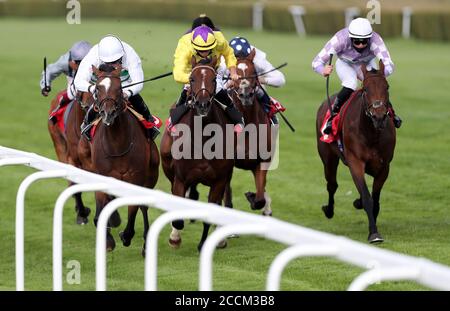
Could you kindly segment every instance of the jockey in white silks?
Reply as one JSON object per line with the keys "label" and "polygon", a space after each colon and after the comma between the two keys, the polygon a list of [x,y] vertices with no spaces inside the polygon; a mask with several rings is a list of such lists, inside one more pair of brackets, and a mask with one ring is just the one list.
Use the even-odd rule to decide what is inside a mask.
{"label": "jockey in white silks", "polygon": [[[360,66],[364,64],[369,71],[378,67],[377,58],[383,62],[385,69],[384,73],[386,77],[392,74],[394,70],[394,66],[389,53],[380,35],[372,30],[370,22],[365,18],[358,18],[351,21],[350,25],[336,33],[326,44],[324,47],[314,59],[312,63],[313,70],[319,74],[327,77],[333,72],[333,66],[327,64],[330,58],[330,54],[335,54],[338,58],[336,62],[336,71],[342,83],[342,88],[335,99],[330,117],[323,131],[326,135],[331,133],[333,118],[339,113],[340,109],[350,96],[358,87],[358,80],[363,80],[363,75]],[[391,103],[388,103],[394,114],[394,124],[398,129],[401,125],[402,121],[400,117],[396,116]]]}
{"label": "jockey in white silks", "polygon": [[[140,58],[134,49],[128,44],[122,41],[117,37],[112,35],[106,35],[99,43],[92,47],[81,63],[77,75],[74,80],[75,86],[78,91],[95,93],[95,82],[97,78],[93,73],[92,66],[99,67],[103,64],[106,65],[121,65],[122,69],[120,76],[122,87],[144,80],[144,75]],[[143,88],[143,84],[141,83],[129,87],[123,90],[123,97],[129,101],[136,111],[142,115],[146,121],[154,123],[154,119],[143,99],[140,94]],[[91,139],[89,130],[92,126],[91,122],[97,117],[97,113],[92,105],[87,112],[81,127],[82,134],[89,140]],[[147,133],[150,138],[155,139],[159,132],[158,127],[152,126]]]}

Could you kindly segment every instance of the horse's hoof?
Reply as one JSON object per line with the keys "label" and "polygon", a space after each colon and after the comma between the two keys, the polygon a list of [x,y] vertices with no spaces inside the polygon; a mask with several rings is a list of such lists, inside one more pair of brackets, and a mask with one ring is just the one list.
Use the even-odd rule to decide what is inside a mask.
{"label": "horse's hoof", "polygon": [[227,240],[225,239],[221,241],[220,241],[216,248],[219,249],[223,249],[227,247]]}
{"label": "horse's hoof", "polygon": [[376,244],[384,242],[384,240],[381,235],[377,232],[375,233],[369,234],[368,241],[368,242],[372,244]]}
{"label": "horse's hoof", "polygon": [[121,218],[120,215],[117,210],[113,212],[108,221],[110,227],[116,228],[120,226],[121,222]]}
{"label": "horse's hoof", "polygon": [[328,205],[324,205],[323,207],[322,205],[322,210],[327,218],[329,219],[333,218],[334,214],[334,213],[333,209],[329,208],[329,206]]}
{"label": "horse's hoof", "polygon": [[141,250],[141,254],[144,259],[146,254],[145,246],[145,242]]}
{"label": "horse's hoof", "polygon": [[122,232],[119,232],[119,236],[123,244],[123,246],[127,247],[131,245],[131,239],[129,239],[127,240],[124,235],[124,231],[120,231]]}
{"label": "horse's hoof", "polygon": [[247,192],[246,191],[245,196],[251,205],[252,207],[253,205],[255,200],[256,194],[252,192]]}
{"label": "horse's hoof", "polygon": [[238,238],[241,236],[238,234],[232,234],[227,237],[228,238]]}
{"label": "horse's hoof", "polygon": [[168,242],[170,247],[172,247],[174,249],[178,249],[180,246],[182,241],[181,237],[179,240],[174,240],[169,238],[169,241]]}
{"label": "horse's hoof", "polygon": [[107,242],[106,249],[108,252],[112,252],[115,248],[116,244],[113,238],[111,237],[112,238],[107,237]]}
{"label": "horse's hoof", "polygon": [[266,201],[263,197],[263,199],[258,201],[254,201],[254,205],[253,203],[251,207],[253,210],[259,210],[263,208],[266,204]]}
{"label": "horse's hoof", "polygon": [[195,223],[197,221],[195,219],[191,219],[190,222],[191,223]]}
{"label": "horse's hoof", "polygon": [[272,215],[272,211],[267,212],[263,211],[262,214],[263,216],[267,216],[271,217]]}
{"label": "horse's hoof", "polygon": [[355,199],[353,203],[353,206],[357,209],[363,209],[363,208],[362,204],[361,199]]}
{"label": "horse's hoof", "polygon": [[85,209],[86,213],[85,211],[84,215],[80,215],[78,209],[77,212],[77,217],[76,221],[78,225],[84,225],[88,223],[88,217],[90,214],[91,210],[87,207]]}

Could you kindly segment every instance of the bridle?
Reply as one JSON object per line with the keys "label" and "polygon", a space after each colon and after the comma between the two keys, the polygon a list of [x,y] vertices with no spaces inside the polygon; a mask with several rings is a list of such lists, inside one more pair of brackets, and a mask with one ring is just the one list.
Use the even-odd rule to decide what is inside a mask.
{"label": "bridle", "polygon": [[[194,93],[193,92],[189,95],[192,99],[191,104],[190,101],[187,101],[187,105],[193,108],[198,101],[197,98],[200,93],[200,92],[205,91],[208,93],[209,99],[208,103],[211,103],[215,96],[216,84],[216,79],[214,79],[213,90],[211,91],[205,87],[200,88],[199,90]],[[211,71],[214,73],[214,77],[216,76],[216,72],[215,69],[209,66],[205,65],[201,65],[194,67],[191,72],[191,76],[193,75],[194,71],[201,69],[206,69]],[[193,89],[193,80],[191,77],[189,81],[191,92]]]}
{"label": "bridle", "polygon": [[262,87],[257,79],[258,75],[256,72],[255,67],[252,75],[248,76],[239,77],[240,81],[244,80],[253,80],[257,82],[255,83],[250,83],[249,81],[249,86],[252,90],[247,94],[239,94],[238,90],[240,89],[240,85],[233,84],[232,90],[241,101],[242,102],[244,101],[251,102],[255,95],[257,86]]}
{"label": "bridle", "polygon": [[[385,106],[386,110],[386,114],[388,117],[390,113],[386,102],[379,101],[381,102],[378,106],[378,101],[373,102],[369,102],[367,98],[368,89],[364,86],[365,82],[365,81],[371,78],[384,78],[384,75],[377,73],[379,74],[373,74],[365,77],[363,83],[363,87],[361,95],[362,96],[363,104],[366,108],[365,109],[365,113],[368,117],[372,118],[373,116],[371,109],[374,108],[376,109],[382,106]],[[389,86],[389,84],[387,88],[388,90]]]}
{"label": "bridle", "polygon": [[111,97],[106,97],[99,102],[98,99],[98,90],[97,86],[99,82],[105,78],[115,79],[119,79],[120,81],[120,76],[106,75],[101,75],[103,76],[99,76],[96,85],[94,96],[94,109],[95,111],[99,111],[104,104],[109,101],[113,102],[114,106],[119,108],[119,110],[122,106],[125,110],[126,109],[126,105],[124,105],[124,100],[123,96],[119,96],[118,100]]}

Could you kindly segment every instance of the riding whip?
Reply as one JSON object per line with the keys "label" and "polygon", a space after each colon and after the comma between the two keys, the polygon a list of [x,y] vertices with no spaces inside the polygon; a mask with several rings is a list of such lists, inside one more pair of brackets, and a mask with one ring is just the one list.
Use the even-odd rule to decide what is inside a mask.
{"label": "riding whip", "polygon": [[44,58],[44,87],[46,88],[44,88],[47,92],[47,83],[46,79],[47,75],[46,73],[47,73],[46,69],[47,65],[47,60],[45,56]]}
{"label": "riding whip", "polygon": [[[329,111],[330,109],[330,115],[332,112],[332,108],[329,96],[329,81],[330,75],[328,75],[326,81],[326,89],[328,105]],[[333,54],[330,54],[330,58],[328,64],[329,65],[331,65],[332,64]]]}
{"label": "riding whip", "polygon": [[123,87],[123,89],[139,84],[143,83],[160,79],[165,77],[170,76],[174,73],[171,72],[169,72],[167,73],[153,77],[154,78],[147,79],[139,82],[133,83]]}

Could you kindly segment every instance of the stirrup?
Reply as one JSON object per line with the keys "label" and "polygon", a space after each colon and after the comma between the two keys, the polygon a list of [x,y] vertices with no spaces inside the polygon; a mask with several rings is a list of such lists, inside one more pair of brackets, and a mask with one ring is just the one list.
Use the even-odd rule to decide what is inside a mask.
{"label": "stirrup", "polygon": [[156,127],[154,126],[151,128],[147,129],[148,134],[150,139],[154,141],[159,134],[160,134],[160,130]]}
{"label": "stirrup", "polygon": [[91,141],[90,130],[91,129],[93,125],[92,123],[88,123],[87,125],[84,125],[84,123],[82,123],[81,128],[81,135],[83,135],[89,141]]}
{"label": "stirrup", "polygon": [[332,130],[332,124],[333,118],[330,118],[327,122],[325,128],[324,127],[323,133],[328,135],[331,134]]}

